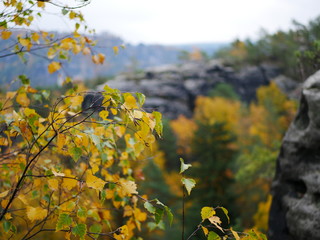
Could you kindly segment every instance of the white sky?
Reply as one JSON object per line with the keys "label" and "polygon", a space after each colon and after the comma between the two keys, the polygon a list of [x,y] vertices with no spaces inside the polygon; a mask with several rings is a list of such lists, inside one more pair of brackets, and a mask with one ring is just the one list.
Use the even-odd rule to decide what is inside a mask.
{"label": "white sky", "polygon": [[[233,40],[238,37],[242,39],[248,37],[257,37],[259,32],[262,27],[271,32],[281,29],[285,30],[289,28],[293,19],[305,24],[310,20],[320,15],[320,0],[195,0],[102,0],[92,0],[91,4],[81,10],[85,17],[90,27],[94,28],[98,32],[107,31],[121,37],[126,41],[133,43],[157,43],[164,44],[216,42],[228,42]],[[67,30],[66,24],[53,19],[46,21],[42,20],[41,27],[45,26],[47,30]]]}

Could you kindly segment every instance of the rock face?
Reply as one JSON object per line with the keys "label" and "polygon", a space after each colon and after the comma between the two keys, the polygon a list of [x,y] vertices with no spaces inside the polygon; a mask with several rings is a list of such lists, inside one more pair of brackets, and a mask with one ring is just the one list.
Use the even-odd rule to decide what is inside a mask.
{"label": "rock face", "polygon": [[299,110],[295,119],[284,137],[280,153],[277,162],[276,175],[272,186],[273,200],[270,212],[269,225],[269,240],[315,240],[320,239],[320,70],[304,82]]}
{"label": "rock face", "polygon": [[[260,86],[269,84],[270,80],[279,75],[279,71],[275,66],[265,65],[258,67],[249,67],[236,72],[232,68],[223,66],[219,61],[214,60],[210,62],[188,62],[179,66],[175,65],[170,65],[149,69],[143,74],[138,74],[129,76],[123,75],[119,75],[113,80],[106,82],[111,87],[116,88],[122,91],[135,92],[139,92],[143,93],[147,96],[145,106],[146,109],[155,109],[161,112],[168,118],[176,118],[179,114],[183,114],[188,117],[192,115],[196,96],[201,95],[208,95],[209,91],[213,89],[218,83],[227,83],[233,86],[236,91],[243,101],[248,102],[254,99],[256,90]],[[104,86],[100,86],[97,90],[102,90]],[[284,82],[282,85],[286,86]]]}

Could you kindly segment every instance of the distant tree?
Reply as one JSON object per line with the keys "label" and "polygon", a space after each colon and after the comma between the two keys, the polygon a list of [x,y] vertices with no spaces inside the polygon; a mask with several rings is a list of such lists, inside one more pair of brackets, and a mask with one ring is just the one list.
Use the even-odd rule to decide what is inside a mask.
{"label": "distant tree", "polygon": [[239,100],[239,96],[235,91],[233,87],[229,84],[225,83],[219,83],[211,90],[210,90],[208,95],[211,97],[222,97],[227,99],[238,100]]}
{"label": "distant tree", "polygon": [[234,148],[235,138],[233,134],[225,128],[225,123],[218,122],[212,125],[204,124],[199,123],[192,142],[193,167],[191,170],[191,175],[196,179],[197,187],[193,190],[193,194],[190,199],[190,203],[193,206],[188,210],[189,214],[187,219],[189,219],[188,223],[189,228],[201,219],[201,218],[194,213],[201,211],[200,210],[202,206],[222,206],[227,208],[232,216],[237,216],[237,208],[235,204],[236,196],[232,189],[232,186],[234,182],[234,176],[232,170],[236,154],[236,152]]}

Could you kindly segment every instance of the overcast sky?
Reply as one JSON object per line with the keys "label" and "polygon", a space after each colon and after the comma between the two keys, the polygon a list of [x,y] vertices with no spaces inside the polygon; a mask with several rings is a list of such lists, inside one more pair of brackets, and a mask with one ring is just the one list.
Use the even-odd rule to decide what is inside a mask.
{"label": "overcast sky", "polygon": [[[125,41],[133,43],[151,43],[170,44],[214,42],[228,42],[233,40],[238,37],[242,39],[248,37],[257,37],[260,29],[264,28],[270,32],[273,32],[280,29],[285,30],[289,28],[293,19],[305,24],[310,20],[320,15],[320,0],[92,0],[91,4],[81,10],[83,13],[90,27],[95,28],[97,32],[107,31],[122,37]],[[55,20],[49,19],[49,21],[42,20],[41,26],[51,30],[64,30],[68,28],[65,24]]]}

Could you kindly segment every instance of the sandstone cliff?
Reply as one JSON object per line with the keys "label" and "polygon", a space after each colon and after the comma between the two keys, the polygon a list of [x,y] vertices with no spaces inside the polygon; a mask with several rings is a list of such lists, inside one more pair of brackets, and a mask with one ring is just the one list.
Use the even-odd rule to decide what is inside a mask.
{"label": "sandstone cliff", "polygon": [[[106,82],[109,86],[123,91],[144,93],[147,97],[145,109],[155,109],[161,112],[168,118],[175,118],[180,114],[190,117],[193,111],[195,98],[199,95],[206,95],[219,83],[227,83],[232,86],[243,101],[248,102],[252,101],[255,97],[256,89],[261,86],[269,84],[273,78],[281,89],[291,95],[297,87],[297,84],[291,80],[280,75],[279,69],[271,65],[263,65],[259,67],[249,67],[236,71],[230,67],[223,66],[218,60],[213,60],[209,62],[200,62],[202,61],[189,62],[179,65],[168,65],[149,69],[143,73],[132,75],[119,75],[113,80]],[[102,91],[103,84],[97,88]]]}
{"label": "sandstone cliff", "polygon": [[303,87],[299,111],[287,132],[284,138],[279,156],[277,160],[277,164],[276,175],[272,185],[273,196],[273,200],[270,213],[269,224],[269,239],[272,240],[315,240],[320,239],[320,71],[307,79]]}

